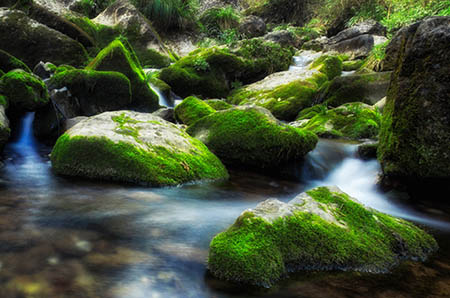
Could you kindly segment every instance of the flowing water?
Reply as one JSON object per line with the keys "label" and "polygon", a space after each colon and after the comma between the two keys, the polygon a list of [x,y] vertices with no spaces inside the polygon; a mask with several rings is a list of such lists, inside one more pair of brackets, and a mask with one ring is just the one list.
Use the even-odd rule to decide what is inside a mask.
{"label": "flowing water", "polygon": [[[448,213],[427,207],[418,209],[408,201],[401,203],[378,192],[374,186],[379,167],[376,161],[361,161],[354,156],[356,145],[322,140],[300,168],[303,178],[295,182],[270,178],[245,172],[232,172],[232,178],[228,182],[187,185],[169,188],[147,188],[63,178],[53,175],[48,156],[50,149],[34,141],[31,131],[32,114],[26,114],[18,134],[5,149],[4,167],[0,171],[0,297],[253,297],[349,297],[353,296],[418,297],[432,285],[439,291],[448,286],[450,264],[448,251],[449,221]],[[293,275],[270,290],[253,289],[232,285],[215,279],[208,274],[206,264],[209,243],[213,236],[230,225],[244,209],[252,207],[271,196],[286,201],[305,190],[322,184],[335,184],[366,204],[382,211],[423,223],[437,235],[442,250],[426,265],[413,263],[388,275],[375,275],[333,272],[329,273],[308,272]],[[393,284],[394,279],[404,281]],[[416,296],[410,294],[420,289]]]}

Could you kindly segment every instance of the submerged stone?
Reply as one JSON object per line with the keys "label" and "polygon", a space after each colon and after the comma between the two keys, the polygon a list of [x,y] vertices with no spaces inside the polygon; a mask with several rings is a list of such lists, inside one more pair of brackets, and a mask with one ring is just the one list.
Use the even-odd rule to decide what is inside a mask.
{"label": "submerged stone", "polygon": [[266,109],[255,106],[241,106],[216,112],[200,119],[187,128],[187,132],[192,136],[199,139],[225,163],[240,166],[279,171],[281,166],[293,161],[302,159],[306,154],[314,148],[318,140],[314,134],[305,130],[297,129],[281,123]]}
{"label": "submerged stone", "polygon": [[439,247],[433,237],[409,222],[382,213],[366,207],[353,198],[334,187],[319,187],[303,193],[286,203],[273,199],[266,200],[254,208],[244,211],[232,226],[225,231],[215,236],[211,242],[208,263],[209,269],[214,276],[229,281],[252,285],[270,287],[278,280],[286,276],[288,272],[304,270],[336,270],[381,273],[387,272],[404,260],[424,260]]}
{"label": "submerged stone", "polygon": [[154,186],[176,185],[192,181],[226,179],[228,174],[225,168],[218,158],[214,155],[199,141],[192,138],[175,125],[150,114],[127,111],[119,111],[115,112],[106,112],[89,118],[76,124],[58,139],[51,154],[51,158],[53,169],[57,174],[95,179],[146,184]]}

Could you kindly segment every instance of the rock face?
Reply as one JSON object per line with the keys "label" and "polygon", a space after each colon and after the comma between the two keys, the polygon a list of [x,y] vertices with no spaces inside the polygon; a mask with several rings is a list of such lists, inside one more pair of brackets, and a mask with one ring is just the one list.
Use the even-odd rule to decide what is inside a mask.
{"label": "rock face", "polygon": [[74,126],[59,138],[52,152],[51,157],[53,169],[57,174],[123,182],[140,183],[156,186],[172,185],[199,180],[227,179],[228,174],[221,162],[199,141],[192,138],[173,124],[153,115],[128,111],[105,112],[80,122]]}
{"label": "rock face", "polygon": [[401,30],[395,39],[402,38],[402,46],[398,52],[395,69],[386,102],[378,152],[378,157],[380,161],[385,175],[416,179],[439,178],[450,179],[450,97],[450,53],[448,46],[450,39],[450,17],[431,17],[417,24],[412,25],[409,29]]}
{"label": "rock face", "polygon": [[341,74],[342,68],[342,61],[337,57],[325,55],[316,59],[308,66],[297,68],[287,71],[275,73],[262,80],[239,89],[231,93],[227,100],[229,102],[236,105],[255,104],[270,110],[275,117],[281,120],[290,121],[294,120],[300,111],[313,105],[313,101],[318,93],[319,88],[329,80]]}
{"label": "rock face", "polygon": [[248,38],[251,38],[263,36],[266,32],[266,25],[263,19],[259,17],[251,15],[246,17],[240,22],[239,28],[239,32]]}
{"label": "rock face", "polygon": [[139,61],[130,45],[124,40],[116,39],[100,52],[97,56],[86,68],[86,70],[109,71],[113,71],[122,73],[129,79],[131,84],[132,102],[131,108],[145,112],[154,111],[159,108],[159,99],[146,80],[146,77]]}
{"label": "rock face", "polygon": [[12,70],[0,78],[0,95],[4,95],[6,99],[5,105],[16,111],[34,111],[46,105],[49,101],[49,95],[47,91],[47,88],[43,81],[38,77],[23,70],[20,69],[16,70]]}
{"label": "rock face", "polygon": [[331,82],[326,91],[321,97],[321,101],[326,102],[329,106],[336,107],[348,102],[361,102],[372,105],[376,103],[380,100],[385,97],[390,84],[391,72],[385,72],[381,73],[375,73],[337,77]]}
{"label": "rock face", "polygon": [[200,119],[187,128],[187,132],[192,136],[200,140],[225,163],[240,166],[244,166],[262,169],[280,170],[278,167],[290,162],[301,159],[314,148],[317,142],[317,137],[312,133],[282,124],[273,117],[269,111],[260,107],[252,106],[241,106],[217,112]]}
{"label": "rock face", "polygon": [[328,40],[324,48],[328,51],[335,51],[348,54],[353,58],[359,58],[368,56],[373,47],[379,44],[381,44],[387,41],[386,34],[386,28],[377,22],[369,20],[358,24],[348,29],[342,31]]}
{"label": "rock face", "polygon": [[310,109],[309,114],[302,110],[303,115],[300,116],[296,122],[291,123],[294,127],[298,127],[312,132],[323,138],[344,138],[356,140],[370,138],[376,138],[379,132],[381,121],[381,114],[376,111],[372,107],[362,103],[355,102],[346,104],[336,108],[328,110],[325,106],[320,107],[314,107]]}
{"label": "rock face", "polygon": [[21,11],[4,8],[0,8],[0,47],[4,50],[20,59],[30,67],[33,67],[42,60],[56,64],[68,64],[76,66],[83,65],[88,59],[86,51],[81,44],[65,35],[33,20],[28,17]]}
{"label": "rock face", "polygon": [[425,260],[429,254],[437,250],[437,243],[431,236],[412,224],[365,207],[356,200],[334,187],[319,187],[299,195],[287,204],[273,199],[262,202],[253,209],[245,210],[232,226],[225,231],[215,236],[211,243],[208,262],[209,269],[216,277],[234,282],[268,287],[283,277],[289,272],[304,270],[335,270],[371,272],[387,272],[404,259]]}

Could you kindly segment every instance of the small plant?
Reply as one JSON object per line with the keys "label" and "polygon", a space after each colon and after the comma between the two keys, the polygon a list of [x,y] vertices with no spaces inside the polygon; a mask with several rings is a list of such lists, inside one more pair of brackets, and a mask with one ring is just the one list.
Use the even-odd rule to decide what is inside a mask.
{"label": "small plant", "polygon": [[194,67],[194,69],[200,72],[206,72],[210,70],[210,66],[209,64],[204,58],[200,57],[196,59],[195,59],[193,67]]}

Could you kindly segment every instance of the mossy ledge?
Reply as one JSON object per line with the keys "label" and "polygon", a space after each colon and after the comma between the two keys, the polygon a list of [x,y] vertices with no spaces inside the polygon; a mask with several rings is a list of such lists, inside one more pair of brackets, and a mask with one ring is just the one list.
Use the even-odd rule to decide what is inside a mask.
{"label": "mossy ledge", "polygon": [[[148,185],[153,186],[169,186],[193,181],[227,179],[229,174],[219,159],[215,156],[199,141],[190,137],[176,126],[158,117],[148,114],[125,111],[117,112],[108,112],[92,117],[77,124],[59,138],[54,146],[51,156],[52,166],[55,173],[63,175]],[[95,133],[91,127],[96,127]]]}
{"label": "mossy ledge", "polygon": [[299,195],[287,204],[273,199],[259,204],[256,208],[244,211],[230,228],[214,237],[211,243],[208,262],[209,269],[214,276],[233,282],[268,287],[291,272],[303,270],[347,270],[376,273],[385,273],[404,260],[422,261],[439,248],[434,238],[411,223],[390,216],[365,207],[357,201],[335,187],[319,187]]}

